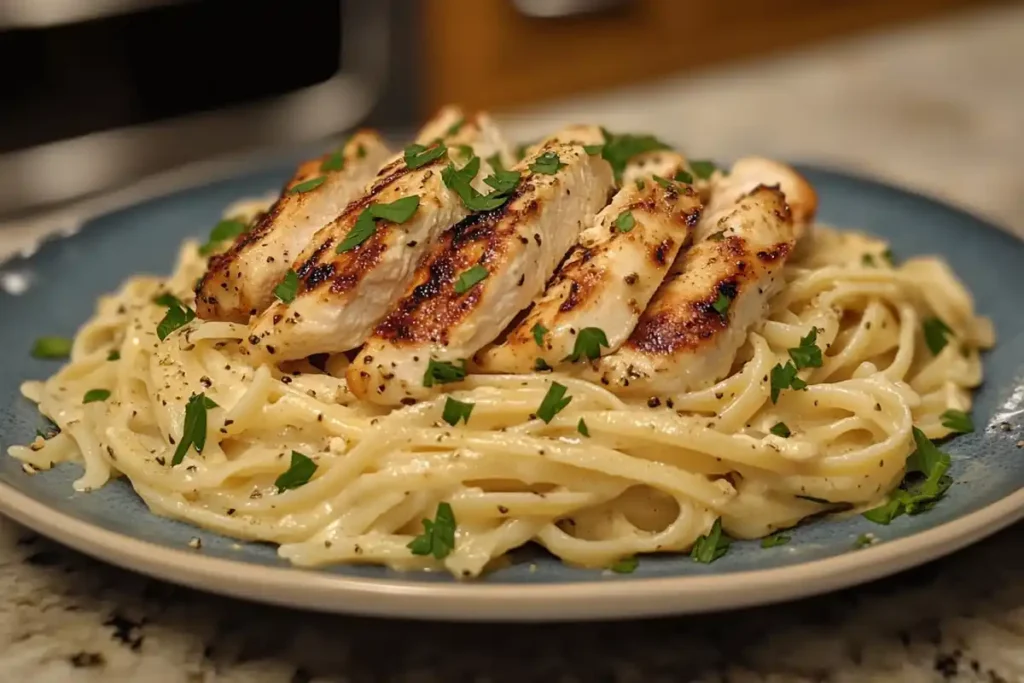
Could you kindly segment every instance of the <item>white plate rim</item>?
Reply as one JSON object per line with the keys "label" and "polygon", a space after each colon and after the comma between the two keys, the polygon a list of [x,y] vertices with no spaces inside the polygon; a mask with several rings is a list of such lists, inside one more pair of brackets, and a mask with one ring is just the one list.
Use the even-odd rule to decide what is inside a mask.
{"label": "white plate rim", "polygon": [[95,558],[158,579],[222,595],[295,608],[356,615],[438,620],[528,622],[615,619],[691,614],[769,604],[824,593],[880,578],[946,555],[990,535],[1024,517],[1024,488],[974,512],[912,535],[835,556],[790,566],[715,575],[648,578],[612,581],[595,580],[572,583],[527,583],[519,584],[476,582],[429,583],[387,579],[369,579],[295,568],[265,566],[202,555],[202,550],[178,549],[125,536],[55,510],[0,481],[0,512],[34,531]]}

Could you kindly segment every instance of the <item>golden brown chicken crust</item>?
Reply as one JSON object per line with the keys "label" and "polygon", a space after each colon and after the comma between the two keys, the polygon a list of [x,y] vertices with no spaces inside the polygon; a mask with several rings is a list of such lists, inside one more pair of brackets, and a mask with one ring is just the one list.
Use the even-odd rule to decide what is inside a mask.
{"label": "golden brown chicken crust", "polygon": [[206,272],[196,286],[196,303],[197,315],[204,319],[226,320],[233,322],[245,322],[249,316],[258,312],[251,301],[248,310],[229,310],[221,306],[217,298],[217,291],[237,287],[231,280],[242,278],[242,273],[232,268],[240,254],[253,244],[265,238],[274,226],[280,215],[286,208],[294,207],[298,210],[313,198],[305,193],[288,194],[290,189],[320,175],[320,166],[329,157],[329,153],[320,157],[302,162],[292,177],[283,187],[280,195],[267,212],[261,215],[251,229],[238,235],[229,249],[210,258]]}
{"label": "golden brown chicken crust", "polygon": [[[387,249],[386,238],[387,231],[396,226],[386,221],[378,221],[376,231],[362,243],[347,252],[336,254],[336,245],[346,237],[364,210],[376,201],[380,194],[400,180],[414,172],[421,173],[423,168],[410,170],[400,158],[383,170],[365,194],[347,207],[343,214],[317,234],[317,241],[300,255],[295,269],[300,281],[299,292],[303,293],[327,286],[335,293],[345,292],[355,287],[378,262]],[[430,197],[423,189],[423,183],[450,162],[446,156],[430,163],[419,185],[408,190],[408,195],[419,194],[421,203],[430,201]]]}
{"label": "golden brown chicken crust", "polygon": [[[609,287],[605,284],[610,277],[619,277],[606,267],[596,267],[592,264],[594,257],[613,247],[610,242],[588,246],[580,244],[575,245],[546,287],[547,291],[568,281],[568,292],[557,308],[560,313],[569,313],[581,305],[591,302]],[[644,191],[643,197],[624,206],[622,211],[637,211],[670,216],[670,220],[679,225],[681,235],[687,235],[699,220],[703,209],[698,193],[690,186],[681,186],[674,183],[664,186],[652,183]],[[522,321],[528,317],[525,311],[509,332],[507,342],[523,344],[535,343],[531,327]],[[652,262],[663,267],[676,242],[669,238],[649,245],[648,249]],[[616,236],[620,239],[644,240],[642,231]],[[625,276],[626,285],[635,285],[640,277],[634,273]],[[639,306],[634,299],[628,302],[636,315]],[[613,224],[608,230],[614,234],[618,229]]]}
{"label": "golden brown chicken crust", "polygon": [[[455,291],[455,285],[461,273],[479,264],[490,272],[496,270],[509,258],[511,237],[519,232],[520,225],[537,213],[540,204],[534,200],[519,208],[516,200],[535,188],[531,181],[527,180],[519,184],[508,202],[494,210],[468,216],[443,235],[431,256],[418,267],[412,290],[375,329],[375,336],[397,343],[427,341],[447,345],[448,333],[476,304],[481,288],[476,286],[461,294]],[[519,243],[526,243],[529,239],[519,235]],[[541,240],[536,233],[534,239]]]}
{"label": "golden brown chicken crust", "polygon": [[[655,297],[641,316],[625,346],[653,355],[670,355],[682,350],[697,351],[703,346],[714,344],[714,336],[728,326],[730,318],[713,307],[721,295],[732,301],[748,287],[756,287],[764,266],[776,260],[786,258],[794,245],[784,241],[765,249],[753,249],[744,238],[734,235],[716,239],[708,239],[693,246],[683,257],[683,266],[670,275],[662,286],[666,287],[687,273],[685,263],[706,264],[705,276],[710,273],[714,286],[688,300]],[[752,201],[763,202],[780,222],[791,223],[793,218],[781,191],[776,187],[759,186],[746,196]]]}
{"label": "golden brown chicken crust", "polygon": [[[196,287],[196,311],[201,318],[245,322],[251,316],[261,311],[271,300],[269,291],[260,291],[260,287],[245,281],[251,261],[246,265],[247,259],[258,256],[260,247],[267,247],[272,232],[279,231],[282,236],[294,227],[290,220],[308,220],[313,215],[312,204],[322,199],[320,192],[336,190],[328,189],[330,181],[322,188],[316,188],[308,192],[290,192],[297,185],[329,174],[363,161],[367,154],[364,145],[383,145],[377,133],[371,130],[361,130],[353,134],[342,148],[305,161],[299,165],[291,179],[283,186],[278,198],[267,211],[259,217],[251,228],[237,236],[228,250],[211,258],[206,271]],[[283,270],[294,261],[295,254],[286,252],[266,256],[266,263],[271,264],[278,260],[283,276]],[[326,172],[323,164],[339,152],[343,155],[342,167]],[[221,292],[229,292],[234,296],[224,297]]]}

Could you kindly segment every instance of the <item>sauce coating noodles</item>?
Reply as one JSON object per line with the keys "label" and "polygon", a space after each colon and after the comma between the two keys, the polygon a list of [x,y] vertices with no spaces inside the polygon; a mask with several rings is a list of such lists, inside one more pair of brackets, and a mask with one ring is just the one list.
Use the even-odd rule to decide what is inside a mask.
{"label": "sauce coating noodles", "polygon": [[[990,322],[975,315],[970,295],[941,260],[924,256],[889,266],[883,241],[819,226],[785,267],[785,288],[772,300],[769,318],[753,327],[727,378],[708,388],[653,401],[627,402],[600,386],[566,374],[470,375],[446,395],[474,405],[470,420],[453,427],[441,420],[446,396],[390,411],[354,399],[345,384],[346,355],[331,356],[322,368],[305,361],[255,367],[239,342],[249,333],[244,325],[196,320],[159,342],[155,330],[166,309],[152,300],[167,291],[192,306],[192,287],[207,265],[193,242],[184,245],[171,278],[132,276],[117,293],[101,298],[95,315],[77,332],[70,362],[46,382],[26,382],[22,392],[61,428],[59,435],[9,452],[38,469],[73,460],[86,468],[74,487],[88,491],[124,475],[154,512],[234,537],[278,543],[281,555],[300,566],[359,561],[406,569],[443,568],[459,576],[475,576],[511,550],[533,540],[567,563],[600,568],[633,554],[685,551],[721,517],[724,531],[734,538],[758,538],[830,508],[819,500],[862,507],[880,502],[902,479],[915,425],[932,439],[950,433],[939,417],[946,409],[970,410],[972,389],[983,380],[979,352],[995,341]],[[442,560],[411,553],[408,545],[445,500],[458,523],[454,550]],[[785,389],[771,402],[771,371],[814,329],[823,364],[800,371],[806,390]],[[205,449],[170,467],[190,396],[202,392],[219,406],[208,410]],[[280,492],[275,485],[294,450],[310,457],[318,467],[308,484]],[[563,384],[572,401],[547,424],[533,416],[553,381]],[[937,316],[951,329],[948,345],[934,355],[924,341],[922,323]],[[86,390],[110,389],[109,400],[82,404]],[[244,213],[260,209],[263,202],[239,204]]]}

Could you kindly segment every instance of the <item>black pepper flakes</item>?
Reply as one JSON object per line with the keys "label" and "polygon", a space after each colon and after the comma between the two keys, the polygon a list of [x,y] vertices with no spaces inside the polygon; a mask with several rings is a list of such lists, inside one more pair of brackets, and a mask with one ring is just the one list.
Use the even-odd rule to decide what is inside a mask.
{"label": "black pepper flakes", "polygon": [[82,651],[74,655],[69,658],[70,663],[76,668],[95,668],[104,666],[106,661],[103,655],[97,652],[86,652]]}

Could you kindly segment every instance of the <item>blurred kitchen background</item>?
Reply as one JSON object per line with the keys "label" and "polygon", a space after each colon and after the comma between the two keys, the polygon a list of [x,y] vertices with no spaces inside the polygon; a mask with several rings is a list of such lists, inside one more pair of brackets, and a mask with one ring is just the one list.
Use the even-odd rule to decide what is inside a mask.
{"label": "blurred kitchen background", "polygon": [[1008,223],[1024,209],[1024,4],[952,0],[737,0],[725,3],[674,0],[0,0],[0,241],[8,252],[35,234],[39,216],[68,216],[73,207],[115,204],[214,178],[305,149],[317,150],[356,125],[371,125],[401,137],[444,102],[493,110],[512,138],[529,139],[567,121],[596,121],[621,131],[653,132],[694,155],[724,159],[754,152],[848,168],[937,194]]}

